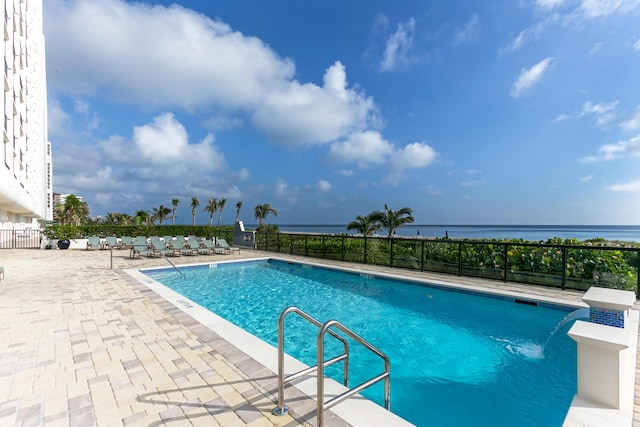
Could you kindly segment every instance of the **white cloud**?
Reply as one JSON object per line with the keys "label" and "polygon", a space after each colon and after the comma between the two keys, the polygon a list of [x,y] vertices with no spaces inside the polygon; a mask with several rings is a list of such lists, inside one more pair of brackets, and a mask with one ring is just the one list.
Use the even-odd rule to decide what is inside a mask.
{"label": "white cloud", "polygon": [[355,176],[355,171],[348,169],[343,169],[335,171],[336,174],[344,176]]}
{"label": "white cloud", "polygon": [[99,92],[125,103],[132,99],[152,105],[190,107],[203,104],[220,103],[230,106],[246,107],[253,104],[271,87],[290,80],[295,70],[291,60],[281,58],[260,40],[234,31],[226,24],[176,5],[167,7],[125,2],[121,0],[81,1],[48,0],[44,3],[48,80],[51,88],[68,93],[84,95]]}
{"label": "white cloud", "polygon": [[634,110],[634,111],[628,121],[622,122],[620,126],[624,129],[628,131],[631,131],[640,129],[640,106]]}
{"label": "white cloud", "polygon": [[204,123],[212,129],[229,129],[242,125],[241,116],[248,115],[255,125],[276,142],[293,145],[331,142],[344,137],[350,133],[377,126],[379,121],[373,99],[348,86],[344,66],[338,61],[325,70],[323,87],[310,83],[301,83],[294,79],[295,67],[291,60],[280,56],[262,41],[235,31],[228,25],[177,5],[167,7],[125,2],[121,0],[88,1],[70,0],[48,0],[45,4],[45,35],[47,39],[48,87],[54,95],[60,93],[75,97],[99,94],[111,101],[167,110],[181,108],[190,111],[201,108],[215,108],[224,112],[219,116],[211,117]]}
{"label": "white cloud", "polygon": [[399,170],[410,168],[421,168],[432,164],[435,160],[437,155],[435,150],[424,142],[419,143],[417,142],[405,146],[404,148],[394,153],[391,160],[391,164],[394,169]]}
{"label": "white cloud", "polygon": [[330,183],[328,181],[324,180],[320,180],[319,182],[318,180],[317,186],[318,190],[322,191],[323,192],[329,191],[332,187]]}
{"label": "white cloud", "polygon": [[625,141],[621,141],[615,144],[610,144],[604,145],[598,149],[598,153],[594,156],[588,156],[580,159],[581,162],[587,163],[601,161],[606,161],[629,157],[640,157],[640,135]]}
{"label": "white cloud", "polygon": [[477,180],[473,181],[468,181],[460,183],[460,186],[465,187],[473,187],[481,185],[485,183],[485,181],[481,180]]}
{"label": "white cloud", "polygon": [[556,123],[557,123],[571,119],[573,116],[568,114],[562,113],[555,118],[553,122]]}
{"label": "white cloud", "polygon": [[375,131],[367,131],[358,133],[351,135],[345,140],[332,144],[330,149],[329,156],[332,160],[340,162],[351,162],[356,163],[361,167],[367,167],[371,165],[385,163],[390,155],[393,153],[393,145],[383,138],[381,134]]}
{"label": "white cloud", "polygon": [[548,27],[557,22],[560,16],[558,14],[554,14],[539,22],[534,25],[521,31],[506,47],[502,47],[499,51],[502,53],[510,53],[518,50],[528,43],[537,40],[544,32]]}
{"label": "white cloud", "polygon": [[581,182],[588,182],[592,180],[593,179],[593,175],[590,175],[582,177],[579,178]]}
{"label": "white cloud", "polygon": [[454,36],[454,45],[459,45],[466,42],[479,40],[480,34],[480,24],[479,19],[477,15],[473,15],[463,28],[457,32]]}
{"label": "white cloud", "polygon": [[320,144],[339,139],[354,131],[362,130],[377,122],[373,100],[365,95],[347,87],[345,67],[337,60],[324,74],[324,85],[320,87],[314,84],[301,84],[295,81],[280,90],[266,95],[253,115],[252,122],[275,141],[286,144],[297,145]]}
{"label": "white cloud", "polygon": [[296,187],[290,187],[286,182],[279,178],[275,185],[275,195],[280,199],[282,199],[291,204],[297,203],[300,190]]}
{"label": "white cloud", "polygon": [[415,19],[411,18],[405,23],[399,23],[396,32],[390,35],[387,39],[382,59],[380,63],[380,69],[383,71],[392,71],[397,68],[408,65],[414,61],[411,52],[413,45],[413,36],[415,29]]}
{"label": "white cloud", "polygon": [[634,43],[633,47],[635,51],[640,51],[640,39]]}
{"label": "white cloud", "polygon": [[582,0],[576,11],[577,14],[587,19],[592,19],[604,17],[620,12],[623,13],[634,9],[640,5],[640,1],[636,0]]}
{"label": "white cloud", "polygon": [[58,100],[50,96],[47,103],[48,110],[47,115],[48,113],[47,121],[48,119],[48,131],[49,137],[62,136],[69,122],[69,114],[65,112],[62,106]]}
{"label": "white cloud", "polygon": [[528,69],[522,69],[519,77],[513,86],[510,95],[515,98],[517,98],[523,95],[527,92],[534,86],[539,83],[553,62],[553,58],[548,57]]}
{"label": "white cloud", "polygon": [[640,192],[640,180],[637,180],[622,184],[618,184],[612,185],[608,187],[607,188],[608,191],[617,192]]}
{"label": "white cloud", "polygon": [[534,0],[535,5],[540,8],[545,10],[549,10],[557,8],[562,6],[566,4],[572,0]]}

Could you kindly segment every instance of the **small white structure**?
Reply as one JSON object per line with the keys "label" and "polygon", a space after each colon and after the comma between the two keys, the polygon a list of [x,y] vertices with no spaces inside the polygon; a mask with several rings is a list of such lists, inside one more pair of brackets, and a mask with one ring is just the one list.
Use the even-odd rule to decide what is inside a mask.
{"label": "small white structure", "polygon": [[593,287],[585,293],[582,300],[590,306],[590,322],[576,321],[567,334],[578,343],[577,377],[578,389],[564,423],[564,427],[575,426],[631,426],[633,417],[634,388],[639,316],[638,311],[632,309],[635,299],[635,292]]}

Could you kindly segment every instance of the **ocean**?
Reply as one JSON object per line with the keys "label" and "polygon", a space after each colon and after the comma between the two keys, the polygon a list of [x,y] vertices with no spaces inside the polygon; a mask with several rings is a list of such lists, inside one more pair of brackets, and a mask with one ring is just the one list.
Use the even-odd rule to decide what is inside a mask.
{"label": "ocean", "polygon": [[[606,240],[634,242],[640,243],[640,226],[612,226],[600,225],[596,226],[554,225],[435,225],[412,224],[403,226],[396,231],[397,236],[417,236],[429,238],[439,238],[447,236],[453,239],[522,239],[530,241],[545,241],[551,238],[575,238],[581,241],[596,238],[602,238]],[[283,232],[293,232],[339,234],[341,233],[354,234],[346,229],[346,225],[338,224],[308,225],[278,224],[279,230]],[[247,229],[253,229],[256,225],[247,225]],[[377,235],[386,235],[385,231],[380,231]]]}

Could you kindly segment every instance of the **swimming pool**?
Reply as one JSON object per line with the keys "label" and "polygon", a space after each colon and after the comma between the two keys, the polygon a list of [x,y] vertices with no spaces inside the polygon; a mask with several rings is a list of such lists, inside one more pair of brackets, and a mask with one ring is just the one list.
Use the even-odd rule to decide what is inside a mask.
{"label": "swimming pool", "polygon": [[[576,344],[566,336],[569,323],[551,336],[552,332],[572,308],[546,305],[514,304],[513,298],[489,297],[408,282],[348,273],[273,260],[183,267],[186,280],[174,270],[146,270],[145,274],[273,345],[277,345],[277,317],[284,308],[294,304],[320,320],[337,319],[388,354],[391,360],[391,411],[418,425],[485,425],[489,426],[534,425],[561,425],[576,388]],[[315,364],[315,330],[292,318],[287,324],[286,351],[307,364]],[[353,385],[380,371],[379,360],[353,346],[351,373]],[[382,396],[381,384],[362,393],[367,397],[381,404]]]}

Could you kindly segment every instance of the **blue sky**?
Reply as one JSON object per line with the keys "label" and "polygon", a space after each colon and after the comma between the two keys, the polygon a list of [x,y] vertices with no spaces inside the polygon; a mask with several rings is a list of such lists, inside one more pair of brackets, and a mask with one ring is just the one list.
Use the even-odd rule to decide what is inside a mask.
{"label": "blue sky", "polygon": [[200,201],[197,223],[208,223],[208,214],[201,211],[209,198],[227,198],[222,223],[233,222],[236,201],[244,202],[240,219],[253,224],[253,206],[270,202],[279,213],[267,221],[283,224],[343,224],[388,204],[391,208],[412,207],[417,224],[640,224],[640,0],[400,1],[325,1],[320,2],[241,0],[199,1],[45,0],[44,9],[48,86],[49,138],[53,145],[54,191],[82,196],[95,216],[170,205],[173,198],[180,199],[177,223],[191,223],[190,199],[195,195]]}

